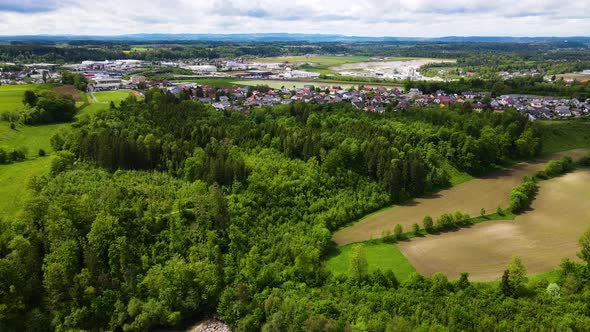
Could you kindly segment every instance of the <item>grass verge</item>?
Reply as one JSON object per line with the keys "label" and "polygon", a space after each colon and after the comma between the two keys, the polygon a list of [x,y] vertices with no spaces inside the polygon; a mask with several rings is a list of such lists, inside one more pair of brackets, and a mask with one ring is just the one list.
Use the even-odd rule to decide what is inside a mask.
{"label": "grass verge", "polygon": [[[410,276],[416,272],[414,268],[394,244],[383,243],[382,241],[369,241],[361,243],[366,255],[368,263],[369,273],[377,269],[386,270],[391,269],[394,273],[400,282],[407,280]],[[326,268],[335,275],[344,274],[348,275],[349,261],[352,245],[346,245],[335,249],[336,251],[326,262]]]}

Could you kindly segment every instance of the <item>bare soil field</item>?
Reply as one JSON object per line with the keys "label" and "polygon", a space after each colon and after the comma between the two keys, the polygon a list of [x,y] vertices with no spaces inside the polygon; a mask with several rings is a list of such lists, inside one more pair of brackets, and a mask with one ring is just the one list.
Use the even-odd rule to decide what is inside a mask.
{"label": "bare soil field", "polygon": [[75,87],[71,85],[63,85],[65,86],[61,86],[53,88],[53,91],[61,95],[68,95],[72,97],[75,101],[82,101],[82,98],[79,90]]}
{"label": "bare soil field", "polygon": [[577,259],[575,254],[579,251],[577,240],[590,226],[590,189],[587,185],[590,181],[590,170],[586,169],[567,174],[560,177],[541,182],[538,194],[529,211],[512,221],[493,221],[477,224],[469,228],[439,235],[417,238],[398,244],[398,248],[409,260],[420,274],[429,275],[438,272],[443,272],[450,278],[457,278],[461,272],[470,272],[470,280],[479,281],[499,280],[512,255],[520,255],[530,274],[540,273],[557,268],[563,258]]}
{"label": "bare soil field", "polygon": [[572,79],[580,81],[586,81],[590,80],[590,74],[578,73],[567,73],[569,74],[555,75],[559,78],[570,79]]}
{"label": "bare soil field", "polygon": [[395,78],[399,79],[405,77],[416,77],[414,78],[425,77],[417,73],[419,68],[425,65],[435,63],[454,63],[456,60],[428,59],[408,59],[406,60],[394,61],[372,62],[348,63],[337,66],[330,67],[329,69],[345,76],[363,76],[374,77]]}
{"label": "bare soil field", "polygon": [[508,204],[508,196],[513,187],[521,183],[524,176],[543,169],[545,164],[549,160],[558,158],[564,155],[568,155],[575,159],[580,158],[588,153],[589,149],[577,149],[554,154],[546,158],[535,161],[521,163],[509,168],[453,187],[423,198],[419,198],[407,203],[382,210],[368,216],[349,227],[337,231],[333,236],[333,240],[339,245],[380,238],[383,230],[393,230],[396,224],[402,225],[404,231],[409,231],[413,223],[418,223],[422,228],[422,220],[427,214],[435,219],[441,215],[459,210],[472,216],[478,216],[482,207],[489,213],[495,212],[498,207],[505,208]]}
{"label": "bare soil field", "polygon": [[454,63],[455,60],[422,59],[406,59],[408,60],[391,61],[367,62],[347,63],[332,67],[329,69],[336,71],[347,71],[356,69],[367,70],[373,69],[378,70],[396,70],[401,71],[406,70],[410,68],[417,69],[424,65],[428,64],[437,63]]}

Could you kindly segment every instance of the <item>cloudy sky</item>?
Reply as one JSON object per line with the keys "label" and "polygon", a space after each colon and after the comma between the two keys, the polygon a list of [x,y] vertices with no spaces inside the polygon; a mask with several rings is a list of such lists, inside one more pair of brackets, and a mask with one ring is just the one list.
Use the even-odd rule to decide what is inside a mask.
{"label": "cloudy sky", "polygon": [[431,37],[455,35],[466,36],[590,36],[590,0],[352,0],[144,0],[0,0],[0,35],[61,34],[109,35],[137,33],[250,33],[275,32],[339,34],[362,36],[406,36]]}

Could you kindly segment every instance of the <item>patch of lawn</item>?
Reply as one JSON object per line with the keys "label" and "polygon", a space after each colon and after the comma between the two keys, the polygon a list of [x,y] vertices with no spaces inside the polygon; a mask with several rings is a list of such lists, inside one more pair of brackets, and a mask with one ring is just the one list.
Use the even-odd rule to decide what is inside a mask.
{"label": "patch of lawn", "polygon": [[469,181],[474,179],[474,177],[465,172],[460,171],[449,163],[447,161],[442,167],[450,176],[450,180],[451,186],[455,186]]}
{"label": "patch of lawn", "polygon": [[30,126],[17,124],[15,129],[11,129],[9,123],[5,122],[0,122],[0,146],[6,150],[19,149],[23,146],[27,151],[27,158],[33,158],[38,156],[39,149],[43,149],[48,155],[53,151],[49,141],[51,136],[60,129],[68,125],[68,123],[52,124],[46,125]]}
{"label": "patch of lawn", "polygon": [[86,105],[82,105],[81,112],[80,110],[79,116],[93,116],[102,110],[108,109],[110,106],[110,102],[113,101],[117,106],[121,102],[126,99],[134,93],[128,90],[119,90],[117,91],[102,91],[93,93],[97,101],[89,95],[86,96]]}
{"label": "patch of lawn", "polygon": [[541,121],[540,122],[543,127],[543,135],[542,139],[543,145],[543,154],[547,154],[579,148],[590,148],[590,119],[577,119],[575,120],[563,120]]}
{"label": "patch of lawn", "polygon": [[546,280],[550,283],[555,283],[559,280],[560,274],[560,270],[551,270],[553,271],[549,271],[537,274],[531,275],[529,277],[529,282],[536,282],[544,279]]}
{"label": "patch of lawn", "polygon": [[79,114],[78,116],[93,116],[99,112],[101,111],[109,108],[109,104],[91,103],[83,108]]}
{"label": "patch of lawn", "polygon": [[0,217],[10,218],[15,216],[18,211],[22,208],[28,194],[27,186],[27,182],[31,177],[46,174],[49,170],[51,162],[51,157],[44,157],[6,165],[0,165]]}
{"label": "patch of lawn", "polygon": [[514,220],[517,216],[517,215],[507,210],[506,210],[501,213],[503,214],[495,213],[482,216],[474,217],[471,219],[471,223],[474,224],[495,220]]}
{"label": "patch of lawn", "polygon": [[13,111],[18,109],[24,107],[22,103],[23,98],[25,90],[30,90],[39,91],[50,86],[46,87],[42,85],[32,84],[26,84],[22,85],[0,85],[0,112],[5,111]]}
{"label": "patch of lawn", "polygon": [[[411,275],[415,273],[415,269],[395,245],[376,241],[370,241],[368,242],[360,243],[364,250],[367,258],[369,271],[373,271],[377,269],[384,271],[390,269],[392,270],[400,282],[407,280]],[[349,258],[353,244],[337,248],[337,253],[329,258],[326,262],[327,269],[336,275],[341,274],[348,274]]]}
{"label": "patch of lawn", "polygon": [[131,94],[131,92],[127,90],[121,90],[117,91],[105,91],[95,92],[94,94],[99,103],[104,103],[108,104],[112,101],[118,104],[122,101],[129,97]]}

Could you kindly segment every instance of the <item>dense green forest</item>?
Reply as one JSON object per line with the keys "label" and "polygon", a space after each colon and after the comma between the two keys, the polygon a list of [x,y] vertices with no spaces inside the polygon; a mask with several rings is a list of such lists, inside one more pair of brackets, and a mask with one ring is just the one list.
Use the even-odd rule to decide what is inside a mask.
{"label": "dense green forest", "polygon": [[[82,330],[143,331],[157,327],[178,325],[184,321],[215,314],[239,331],[315,331],[498,330],[584,330],[590,327],[589,271],[586,264],[563,262],[559,284],[551,285],[541,281],[526,285],[518,262],[511,263],[500,285],[470,283],[467,275],[454,282],[439,274],[428,278],[418,275],[401,283],[391,271],[367,272],[359,258],[359,271],[350,278],[332,276],[321,263],[332,247],[331,232],[366,214],[388,205],[449,186],[448,164],[472,174],[482,173],[498,164],[538,155],[541,150],[540,129],[516,111],[477,113],[469,110],[425,108],[379,114],[357,111],[348,104],[319,105],[300,103],[254,110],[248,116],[238,112],[219,112],[200,102],[183,100],[154,88],[139,102],[133,97],[92,117],[81,117],[70,130],[56,134],[50,141],[57,154],[52,161],[50,175],[32,178],[28,186],[35,193],[17,218],[0,221],[0,331]],[[590,261],[590,233],[581,242],[583,260]]]}
{"label": "dense green forest", "polygon": [[316,42],[266,42],[262,43],[250,42],[192,41],[167,41],[117,42],[81,41],[71,41],[66,45],[40,41],[28,43],[15,41],[11,44],[0,44],[0,61],[19,62],[47,62],[60,64],[87,60],[124,59],[134,59],[160,61],[164,59],[216,58],[255,57],[272,57],[286,55],[325,54],[342,54],[362,56],[386,56],[442,58],[467,58],[466,63],[473,62],[474,59],[497,58],[498,53],[515,61],[590,61],[590,55],[585,44],[574,41],[567,42],[557,41],[516,43],[512,42],[477,42],[473,43],[452,41],[446,42],[392,41],[368,42]]}

